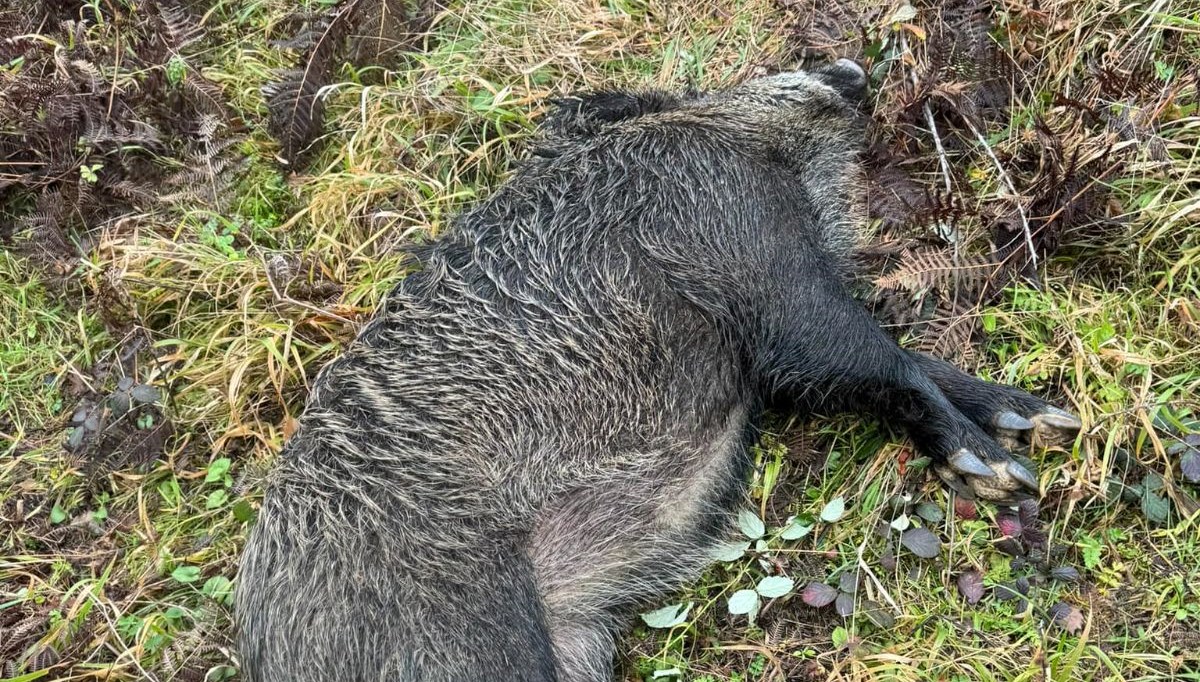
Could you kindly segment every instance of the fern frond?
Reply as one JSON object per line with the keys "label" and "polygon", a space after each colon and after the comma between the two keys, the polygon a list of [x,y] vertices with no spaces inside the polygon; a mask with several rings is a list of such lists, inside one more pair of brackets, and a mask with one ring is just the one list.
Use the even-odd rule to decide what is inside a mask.
{"label": "fern frond", "polygon": [[295,163],[319,134],[323,127],[324,104],[322,99],[323,89],[330,82],[341,48],[354,26],[358,9],[362,0],[346,0],[334,8],[331,14],[322,17],[307,29],[310,43],[304,50],[300,68],[277,72],[277,79],[263,88],[269,111],[271,133],[281,142],[281,157],[289,164]]}
{"label": "fern frond", "polygon": [[933,316],[925,325],[917,338],[917,346],[919,350],[962,366],[971,362],[977,357],[977,351],[974,340],[981,327],[977,306],[968,304],[958,297],[940,299]]}
{"label": "fern frond", "polygon": [[907,251],[901,257],[900,263],[895,270],[876,279],[875,285],[884,289],[902,289],[912,292],[934,289],[947,289],[954,287],[982,290],[996,273],[998,265],[989,258],[980,256],[955,257],[950,249],[925,249],[917,251]]}

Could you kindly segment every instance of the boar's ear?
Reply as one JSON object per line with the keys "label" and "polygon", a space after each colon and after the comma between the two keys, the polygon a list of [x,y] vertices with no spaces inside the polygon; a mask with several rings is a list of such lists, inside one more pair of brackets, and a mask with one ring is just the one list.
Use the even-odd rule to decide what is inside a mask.
{"label": "boar's ear", "polygon": [[810,73],[831,87],[850,103],[861,103],[865,97],[868,79],[865,71],[862,66],[851,60],[844,58],[815,69]]}
{"label": "boar's ear", "polygon": [[602,91],[583,93],[553,100],[555,108],[541,125],[548,132],[586,134],[594,132],[602,125],[678,108],[682,99],[673,94],[655,90],[637,92],[625,91]]}

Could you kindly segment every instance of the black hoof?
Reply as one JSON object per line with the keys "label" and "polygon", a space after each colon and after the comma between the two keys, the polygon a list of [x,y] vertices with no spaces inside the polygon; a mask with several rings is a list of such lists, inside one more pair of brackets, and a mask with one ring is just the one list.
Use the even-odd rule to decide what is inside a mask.
{"label": "black hoof", "polygon": [[1032,463],[1025,458],[1008,455],[984,461],[965,447],[947,458],[946,462],[935,467],[935,471],[943,482],[965,498],[982,500],[998,504],[1015,504],[1026,499],[1037,499],[1040,495],[1040,482],[1034,472]]}

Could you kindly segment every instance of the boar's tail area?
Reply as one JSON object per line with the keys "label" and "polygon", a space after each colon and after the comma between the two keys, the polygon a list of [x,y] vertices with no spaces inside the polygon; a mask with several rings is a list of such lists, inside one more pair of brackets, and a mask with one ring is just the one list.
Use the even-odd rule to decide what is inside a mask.
{"label": "boar's tail area", "polygon": [[[488,543],[462,541],[452,529],[410,529],[397,513],[378,520],[379,509],[330,516],[330,501],[315,502],[312,490],[304,499],[279,489],[269,492],[242,559],[238,581],[237,612],[242,673],[247,682],[460,682],[556,682],[555,662],[532,567],[516,539],[493,536]],[[464,528],[461,538],[479,535]]]}

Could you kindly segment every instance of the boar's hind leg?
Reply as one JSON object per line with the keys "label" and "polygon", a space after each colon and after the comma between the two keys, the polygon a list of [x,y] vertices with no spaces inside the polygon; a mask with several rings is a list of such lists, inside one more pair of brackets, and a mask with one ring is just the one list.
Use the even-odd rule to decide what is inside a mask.
{"label": "boar's hind leg", "polygon": [[1011,451],[1018,453],[1027,452],[1033,439],[1043,444],[1068,447],[1074,442],[1082,425],[1075,416],[1019,389],[989,382],[968,375],[947,362],[922,353],[910,352],[913,358],[926,374],[958,409]]}
{"label": "boar's hind leg", "polygon": [[[613,679],[614,640],[637,608],[662,606],[661,600],[689,580],[696,578],[710,562],[729,516],[727,507],[733,498],[737,465],[732,463],[716,476],[668,476],[651,471],[574,493],[540,514],[530,550],[556,661],[559,682],[608,682]],[[677,513],[687,495],[688,514]]]}
{"label": "boar's hind leg", "polygon": [[759,372],[775,396],[793,399],[802,407],[817,411],[844,410],[870,413],[906,431],[918,449],[935,460],[935,468],[944,482],[965,495],[1006,504],[1033,496],[1039,488],[1035,475],[957,406],[942,391],[913,356],[896,345],[833,277],[819,277],[810,272],[791,294],[769,304],[786,306],[787,314],[768,313],[761,316],[771,324],[760,332]]}

